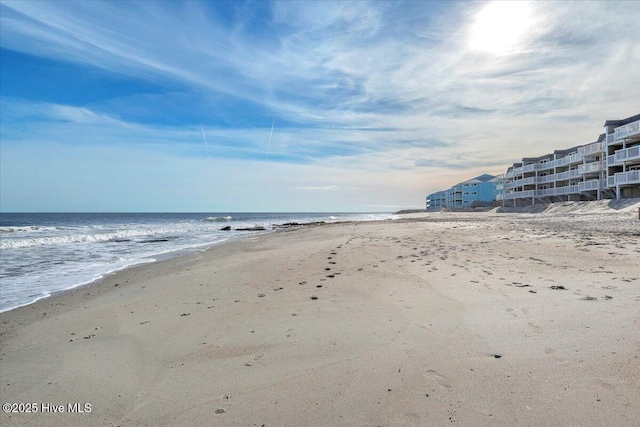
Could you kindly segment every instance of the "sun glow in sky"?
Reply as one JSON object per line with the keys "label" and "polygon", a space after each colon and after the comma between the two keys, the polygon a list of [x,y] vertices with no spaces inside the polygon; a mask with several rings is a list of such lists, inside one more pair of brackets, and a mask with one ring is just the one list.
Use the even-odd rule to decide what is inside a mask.
{"label": "sun glow in sky", "polygon": [[470,44],[471,49],[502,55],[508,53],[520,43],[531,27],[532,19],[530,2],[510,0],[511,1],[494,1],[483,7],[477,14],[471,27]]}
{"label": "sun glow in sky", "polygon": [[486,2],[470,1],[169,1],[0,1],[0,211],[56,211],[388,211],[423,206],[425,195],[483,173],[498,174],[525,156],[533,156],[596,140],[606,119],[620,119],[639,113],[640,85],[640,7],[629,1]]}

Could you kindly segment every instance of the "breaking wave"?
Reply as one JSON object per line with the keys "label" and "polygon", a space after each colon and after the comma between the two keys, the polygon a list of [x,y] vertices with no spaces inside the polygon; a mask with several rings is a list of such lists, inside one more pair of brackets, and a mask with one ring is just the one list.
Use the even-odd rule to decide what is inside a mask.
{"label": "breaking wave", "polygon": [[233,220],[233,217],[231,216],[224,216],[220,217],[212,216],[211,217],[203,218],[202,221],[229,221]]}

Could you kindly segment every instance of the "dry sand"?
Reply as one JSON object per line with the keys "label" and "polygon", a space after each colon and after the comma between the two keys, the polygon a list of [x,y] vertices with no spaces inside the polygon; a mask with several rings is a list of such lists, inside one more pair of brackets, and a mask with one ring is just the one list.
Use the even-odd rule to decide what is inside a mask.
{"label": "dry sand", "polygon": [[95,285],[1,314],[0,390],[2,402],[29,402],[62,405],[91,403],[91,413],[0,414],[0,425],[237,426],[465,425],[636,426],[640,424],[640,225],[633,207],[625,210],[575,214],[559,211],[542,214],[423,214],[396,221],[315,226],[274,233],[220,246],[199,254],[122,271]]}

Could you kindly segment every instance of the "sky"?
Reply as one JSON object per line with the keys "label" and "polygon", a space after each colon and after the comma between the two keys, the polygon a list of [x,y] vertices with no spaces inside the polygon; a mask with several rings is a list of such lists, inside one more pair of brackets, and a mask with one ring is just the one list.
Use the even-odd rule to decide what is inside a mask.
{"label": "sky", "polygon": [[622,119],[640,112],[640,1],[573,2],[295,1],[200,2],[154,1],[132,2],[3,0],[0,4],[0,212],[305,212],[381,212],[423,207],[426,195],[484,173],[499,174],[517,160],[596,141],[606,119]]}

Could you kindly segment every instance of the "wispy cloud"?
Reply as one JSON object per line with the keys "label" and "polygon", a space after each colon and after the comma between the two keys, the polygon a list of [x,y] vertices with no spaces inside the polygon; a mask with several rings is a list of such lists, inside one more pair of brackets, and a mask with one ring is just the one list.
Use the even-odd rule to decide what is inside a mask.
{"label": "wispy cloud", "polygon": [[[422,195],[479,171],[498,173],[513,160],[595,140],[604,119],[625,117],[637,113],[640,88],[640,30],[637,25],[640,14],[631,2],[530,2],[528,30],[506,55],[472,49],[471,37],[476,16],[488,3],[384,2],[233,2],[228,4],[201,2],[126,2],[103,2],[29,2],[8,0],[0,3],[1,48],[95,70],[106,76],[122,76],[158,87],[154,93],[141,91],[81,104],[65,100],[3,99],[2,128],[3,145],[49,143],[137,147],[179,156],[250,161],[267,158],[283,175],[288,165],[304,168],[326,168],[349,182],[343,187],[317,174],[295,187],[318,193],[335,193],[338,188],[366,190],[368,181],[384,187],[383,196],[409,205],[421,203]],[[276,123],[269,146],[269,130],[274,119]],[[206,132],[208,151],[201,135]]]}

